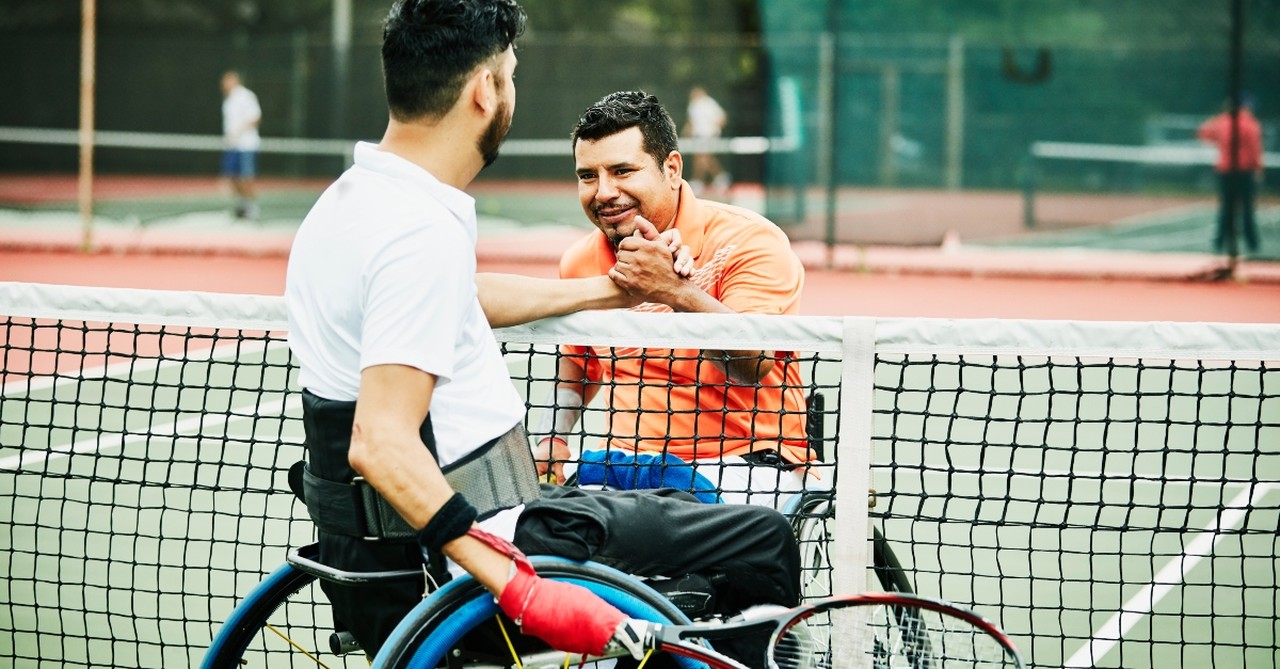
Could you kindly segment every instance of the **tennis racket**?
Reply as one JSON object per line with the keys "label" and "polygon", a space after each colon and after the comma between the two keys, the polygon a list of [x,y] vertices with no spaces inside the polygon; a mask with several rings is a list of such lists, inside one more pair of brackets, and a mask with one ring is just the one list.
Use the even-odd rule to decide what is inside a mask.
{"label": "tennis racket", "polygon": [[[673,626],[635,621],[644,652],[658,651],[691,658],[717,669],[882,669],[1025,668],[1024,662],[1008,637],[997,626],[973,612],[939,600],[906,594],[877,592],[853,596],[835,597],[765,616],[734,623]],[[711,649],[716,640],[749,635],[768,635],[767,655],[757,663],[745,664]]]}

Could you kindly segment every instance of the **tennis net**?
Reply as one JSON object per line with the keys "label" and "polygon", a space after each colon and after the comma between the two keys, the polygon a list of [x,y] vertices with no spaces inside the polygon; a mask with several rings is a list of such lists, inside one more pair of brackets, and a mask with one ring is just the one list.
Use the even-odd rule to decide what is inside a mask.
{"label": "tennis net", "polygon": [[[513,380],[529,405],[529,429],[536,432],[567,346],[592,346],[604,359],[704,357],[703,350],[788,350],[808,400],[808,439],[823,450],[822,479],[835,484],[835,519],[805,536],[805,595],[811,597],[877,587],[871,527],[883,535],[905,582],[918,592],[974,608],[1008,629],[1034,666],[1247,666],[1276,658],[1278,524],[1280,520],[1280,327],[1268,325],[1097,323],[587,313],[498,331]],[[0,661],[15,665],[138,667],[193,666],[235,603],[282,561],[288,548],[313,541],[313,528],[287,486],[287,469],[303,456],[298,396],[281,300],[274,297],[0,284],[3,378],[0,415],[0,558],[7,576],[0,588]],[[284,626],[303,645],[325,649],[332,624],[318,589],[301,593]],[[608,410],[592,404],[572,437],[578,447],[607,438]],[[258,649],[268,666],[292,666],[283,647]]]}
{"label": "tennis net", "polygon": [[[253,187],[259,214],[252,220],[235,218],[231,185],[219,177],[221,136],[100,130],[93,133],[94,172],[88,205],[82,210],[80,183],[77,168],[79,133],[73,129],[18,127],[0,127],[0,148],[21,157],[22,172],[0,176],[0,243],[39,248],[154,249],[182,252],[286,253],[292,234],[321,193],[351,163],[356,140],[264,137],[258,155],[258,170]],[[583,216],[575,194],[570,141],[566,138],[510,138],[502,146],[503,159],[469,188],[488,229],[500,230],[530,226],[591,227]],[[751,163],[795,150],[796,140],[786,137],[740,136],[709,139],[683,139],[684,151],[708,151]],[[758,189],[738,188],[733,202],[762,211],[766,202]]]}
{"label": "tennis net", "polygon": [[[92,134],[95,170],[92,204],[96,215],[108,222],[173,223],[196,214],[225,213],[231,194],[217,182],[224,139],[216,135],[99,130]],[[263,220],[298,223],[327,183],[352,163],[356,140],[288,137],[263,137],[258,153],[256,184]],[[81,139],[76,129],[0,126],[0,145],[23,155],[25,172],[0,178],[0,208],[31,212],[74,211],[77,205],[78,149]],[[509,138],[503,144],[501,166],[510,164],[515,173],[497,179],[553,182],[573,189],[572,146],[568,138]],[[719,138],[682,138],[680,147],[687,152],[706,152],[749,159],[796,151],[797,140],[791,137],[740,136]],[[480,202],[506,216],[521,216],[519,208]],[[568,211],[572,220],[581,217],[572,207]],[[494,177],[492,169],[483,176]]]}
{"label": "tennis net", "polygon": [[[1205,237],[1213,233],[1217,202],[1217,187],[1213,167],[1218,155],[1213,147],[1192,140],[1186,142],[1149,145],[1126,145],[1045,141],[1032,142],[1023,171],[1024,225],[1046,229],[1121,224],[1126,228],[1102,242],[1109,248],[1144,249],[1154,245],[1143,237],[1162,237],[1166,250],[1205,251]],[[1259,221],[1272,236],[1280,233],[1280,214],[1264,198]],[[1280,161],[1280,152],[1265,152],[1264,161]]]}

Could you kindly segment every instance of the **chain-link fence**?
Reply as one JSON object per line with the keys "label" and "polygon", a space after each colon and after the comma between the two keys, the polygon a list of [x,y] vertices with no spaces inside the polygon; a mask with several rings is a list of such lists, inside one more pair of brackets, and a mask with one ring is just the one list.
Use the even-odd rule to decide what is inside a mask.
{"label": "chain-link fence", "polygon": [[[1195,212],[1197,226],[1213,226],[1217,181],[1194,130],[1220,108],[1228,90],[1232,40],[1222,25],[1197,25],[1203,16],[1186,16],[1182,32],[1042,30],[1009,35],[976,34],[957,18],[954,33],[939,32],[937,15],[927,22],[929,34],[912,32],[913,23],[859,16],[850,6],[830,14],[813,2],[791,3],[769,0],[760,3],[762,32],[621,36],[616,34],[532,32],[519,43],[518,106],[512,140],[565,140],[581,109],[610,91],[641,88],[659,96],[683,126],[690,87],[701,84],[729,113],[725,136],[769,139],[762,149],[726,153],[721,161],[737,183],[763,185],[762,209],[800,237],[827,237],[830,241],[936,243],[950,227],[969,238],[998,238],[1012,233],[1110,223],[1172,210]],[[237,68],[262,102],[264,137],[375,140],[386,126],[376,34],[357,38],[348,50],[335,50],[324,31],[299,30],[289,34],[126,32],[107,30],[98,35],[96,127],[106,130],[217,135],[219,128],[219,74]],[[0,88],[14,94],[0,109],[0,127],[72,129],[78,124],[78,35],[65,32],[24,32],[0,38]],[[964,222],[965,205],[946,200],[956,222],[931,224],[915,212],[862,227],[855,218],[883,203],[862,191],[884,189],[1003,195],[999,225]],[[1242,82],[1262,123],[1265,150],[1280,152],[1280,40],[1252,32],[1241,53]],[[174,151],[148,152],[104,146],[94,154],[98,174],[215,174],[217,157]],[[571,181],[571,165],[562,151],[511,151],[482,176],[486,179]],[[70,145],[4,144],[0,173],[75,173],[78,152]],[[259,171],[265,176],[329,178],[345,166],[343,157],[263,153]],[[1262,246],[1280,257],[1280,220],[1274,172],[1258,188]],[[1275,23],[1275,3],[1252,3],[1255,23]],[[973,13],[959,2],[934,8],[940,15]],[[919,231],[885,236],[871,231],[894,227]],[[1132,18],[1134,7],[1096,10]],[[1192,150],[1150,156],[1151,147]],[[1178,25],[1179,18],[1161,15],[1161,25]],[[1059,150],[1036,150],[1047,142]]]}

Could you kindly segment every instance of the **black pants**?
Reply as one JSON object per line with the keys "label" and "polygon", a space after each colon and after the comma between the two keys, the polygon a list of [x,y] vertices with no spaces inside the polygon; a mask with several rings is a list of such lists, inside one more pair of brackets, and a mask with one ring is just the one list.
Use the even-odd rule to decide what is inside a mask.
{"label": "black pants", "polygon": [[[517,525],[515,544],[530,555],[556,555],[577,560],[593,560],[639,576],[678,576],[691,573],[706,575],[716,584],[717,611],[731,612],[756,604],[796,605],[799,600],[799,553],[789,522],[774,510],[758,506],[701,504],[688,494],[671,490],[643,491],[595,491],[543,485],[544,498],[528,504]],[[335,614],[372,657],[401,619],[421,600],[422,583],[358,586],[321,585],[335,608]],[[339,568],[357,571],[402,569],[423,563],[416,544],[373,543],[350,537],[321,534],[320,560]]]}
{"label": "black pants", "polygon": [[799,552],[788,520],[770,508],[744,505],[711,505],[699,503],[691,494],[668,489],[628,491],[604,491],[543,485],[543,498],[528,505],[520,517],[514,542],[526,553],[556,555],[577,560],[592,560],[638,576],[677,576],[690,573],[712,576],[712,582],[721,583],[716,592],[719,612],[736,611],[751,605],[763,603],[793,606],[799,602]]}
{"label": "black pants", "polygon": [[[799,598],[799,551],[788,521],[775,511],[763,507],[701,504],[690,494],[671,490],[602,492],[543,485],[541,498],[528,503],[518,522],[514,543],[529,555],[548,554],[580,560],[594,560],[640,576],[679,576],[698,573],[717,583],[717,603],[722,610],[736,610],[755,604],[795,605]],[[322,581],[339,625],[351,632],[370,656],[375,655],[400,620],[420,602],[425,585],[422,581],[349,587]],[[350,481],[355,474],[347,461],[355,403],[327,400],[306,392],[302,393],[309,465],[315,475],[331,481]],[[319,560],[336,568],[356,572],[400,570],[422,566],[423,559],[416,541],[377,542],[321,531],[319,535]],[[434,453],[434,436],[428,419],[420,432],[425,446]]]}
{"label": "black pants", "polygon": [[[1251,252],[1258,251],[1259,237],[1255,216],[1256,185],[1254,172],[1246,171],[1218,173],[1220,194],[1218,224],[1215,239],[1215,248],[1219,251],[1227,251],[1228,240],[1242,236],[1246,248]],[[1240,220],[1241,226],[1238,233],[1231,218],[1232,212]],[[1240,246],[1236,244],[1237,251]]]}

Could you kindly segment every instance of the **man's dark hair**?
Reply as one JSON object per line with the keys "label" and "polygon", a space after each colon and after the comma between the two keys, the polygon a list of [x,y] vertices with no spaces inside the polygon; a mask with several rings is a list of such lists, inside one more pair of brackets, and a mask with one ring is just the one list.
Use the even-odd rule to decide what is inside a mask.
{"label": "man's dark hair", "polygon": [[672,152],[679,150],[676,125],[669,114],[654,96],[641,91],[623,91],[609,94],[589,107],[580,117],[571,134],[574,147],[579,140],[596,141],[633,127],[640,127],[644,142],[643,148],[660,166]]}
{"label": "man's dark hair", "polygon": [[386,97],[391,117],[401,121],[444,116],[456,101],[467,78],[479,65],[505,51],[523,31],[526,19],[523,9],[513,0],[398,0],[392,7],[383,27],[382,61]]}

